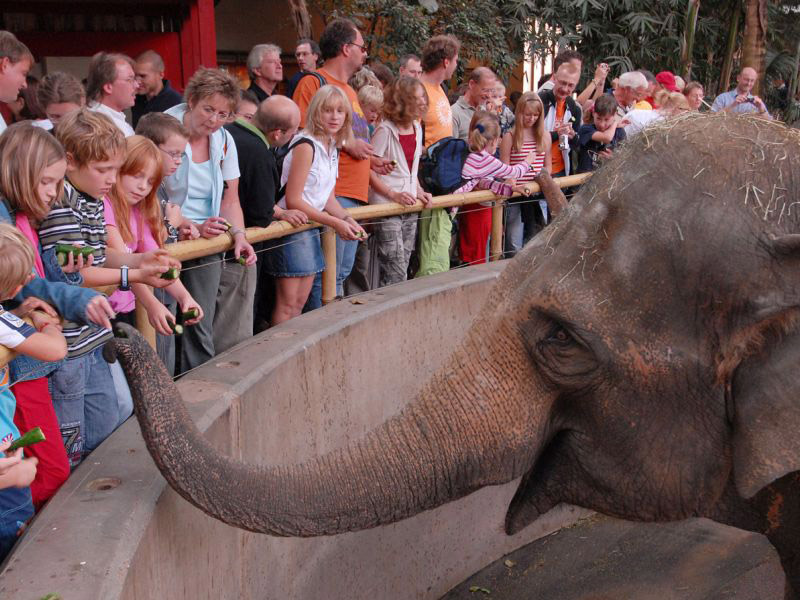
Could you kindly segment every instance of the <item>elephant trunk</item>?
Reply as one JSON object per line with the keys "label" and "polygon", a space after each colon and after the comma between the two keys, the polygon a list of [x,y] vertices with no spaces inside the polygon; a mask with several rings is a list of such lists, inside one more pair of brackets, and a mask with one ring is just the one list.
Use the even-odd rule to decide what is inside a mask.
{"label": "elephant trunk", "polygon": [[[180,495],[208,514],[231,525],[251,531],[282,536],[318,536],[358,530],[395,522],[465,495],[485,485],[508,482],[523,473],[530,461],[530,433],[509,434],[508,415],[499,414],[495,402],[480,400],[491,388],[501,392],[504,386],[482,367],[479,374],[462,368],[457,378],[444,369],[430,381],[416,401],[357,443],[299,465],[285,466],[264,466],[245,463],[220,454],[197,430],[172,380],[144,339],[131,328],[126,328],[127,339],[117,340],[117,352],[130,384],[145,443],[161,473]],[[463,366],[468,344],[450,359]],[[514,423],[521,423],[526,417],[519,414]]]}

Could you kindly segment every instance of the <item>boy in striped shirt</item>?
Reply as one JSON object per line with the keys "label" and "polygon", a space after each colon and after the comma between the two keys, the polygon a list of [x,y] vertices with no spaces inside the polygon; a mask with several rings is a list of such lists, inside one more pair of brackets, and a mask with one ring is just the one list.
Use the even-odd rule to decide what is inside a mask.
{"label": "boy in striped shirt", "polygon": [[[43,252],[55,252],[55,246],[61,244],[92,247],[93,253],[86,260],[78,253],[69,253],[66,263],[60,270],[46,269],[47,279],[91,287],[115,285],[128,289],[131,283],[145,283],[160,288],[171,282],[160,277],[171,265],[164,251],[146,254],[107,253],[105,223],[102,199],[116,182],[117,173],[124,160],[125,137],[107,116],[81,108],[64,117],[57,130],[57,136],[67,154],[67,176],[63,196],[39,226],[39,237]],[[111,331],[97,326],[64,322],[63,333],[68,345],[67,362],[50,375],[49,386],[71,467],[77,466],[85,455],[95,448],[132,414],[132,401],[120,368],[112,377],[112,368],[119,369],[118,365],[109,365],[102,357],[102,346],[113,337]],[[43,261],[49,267],[55,261]]]}

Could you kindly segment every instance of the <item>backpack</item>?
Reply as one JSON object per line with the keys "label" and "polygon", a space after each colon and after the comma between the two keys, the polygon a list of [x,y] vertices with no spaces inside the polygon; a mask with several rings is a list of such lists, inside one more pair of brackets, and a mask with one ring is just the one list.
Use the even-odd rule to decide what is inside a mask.
{"label": "backpack", "polygon": [[[278,176],[278,181],[279,183],[282,177],[283,164],[286,157],[295,147],[301,144],[309,144],[312,149],[312,164],[314,159],[315,149],[313,142],[309,139],[305,137],[301,137],[292,143],[287,144],[274,150],[275,159]],[[276,203],[285,196],[286,188],[285,184],[281,186],[275,199]]]}
{"label": "backpack", "polygon": [[450,194],[461,186],[465,181],[462,177],[462,169],[469,153],[469,147],[464,140],[452,137],[445,137],[430,146],[420,159],[419,178],[425,190],[436,196]]}

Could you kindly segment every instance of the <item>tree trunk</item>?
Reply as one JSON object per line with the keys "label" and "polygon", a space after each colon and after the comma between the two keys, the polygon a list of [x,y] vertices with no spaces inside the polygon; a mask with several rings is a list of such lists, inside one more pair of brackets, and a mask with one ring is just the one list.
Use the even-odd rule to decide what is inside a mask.
{"label": "tree trunk", "polygon": [[767,28],[767,0],[746,0],[745,11],[745,23],[741,67],[751,67],[756,70],[757,78],[753,93],[760,94],[763,82],[765,69],[766,36]]}
{"label": "tree trunk", "polygon": [[688,4],[683,44],[682,45],[681,70],[682,75],[685,80],[689,81],[691,77],[692,61],[695,33],[700,4],[700,0],[688,0]]}
{"label": "tree trunk", "polygon": [[306,0],[288,0],[291,12],[298,38],[303,38],[312,39],[311,19],[307,7]]}
{"label": "tree trunk", "polygon": [[733,63],[733,58],[736,48],[736,44],[741,16],[741,6],[739,2],[735,2],[731,8],[729,22],[727,39],[725,53],[717,93],[719,94],[728,90],[730,86],[730,82]]}

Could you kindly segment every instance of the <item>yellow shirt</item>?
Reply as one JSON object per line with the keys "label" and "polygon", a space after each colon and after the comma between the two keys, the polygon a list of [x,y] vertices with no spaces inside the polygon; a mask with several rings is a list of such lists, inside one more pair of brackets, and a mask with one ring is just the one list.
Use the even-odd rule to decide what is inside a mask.
{"label": "yellow shirt", "polygon": [[633,109],[648,110],[653,110],[653,107],[648,101],[644,100],[640,100],[634,104]]}

